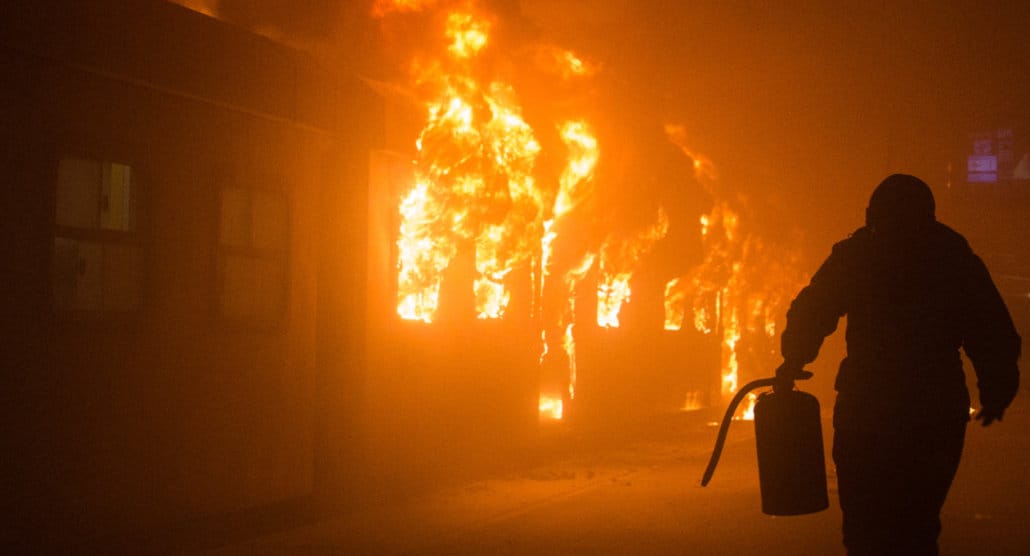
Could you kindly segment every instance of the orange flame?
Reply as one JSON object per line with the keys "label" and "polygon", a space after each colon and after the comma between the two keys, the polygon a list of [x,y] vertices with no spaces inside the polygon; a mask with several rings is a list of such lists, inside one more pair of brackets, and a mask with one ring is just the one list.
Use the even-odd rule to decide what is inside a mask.
{"label": "orange flame", "polygon": [[569,121],[559,126],[560,135],[569,152],[567,164],[559,179],[559,188],[552,210],[552,217],[543,223],[544,232],[541,241],[542,279],[549,275],[552,252],[552,244],[558,235],[553,229],[556,222],[576,208],[592,191],[590,185],[599,156],[597,140],[591,133],[587,124],[581,121]]}
{"label": "orange flame", "polygon": [[664,304],[665,317],[664,322],[664,330],[677,331],[681,329],[684,322],[686,293],[685,289],[680,286],[680,278],[677,277],[667,282],[665,287]]}
{"label": "orange flame", "polygon": [[[567,164],[559,178],[559,189],[554,202],[551,218],[544,223],[544,233],[541,243],[543,279],[551,274],[552,243],[557,236],[553,228],[556,222],[575,210],[593,191],[591,187],[595,169],[599,156],[598,141],[584,121],[569,121],[559,125],[559,133],[568,150]],[[576,350],[574,333],[575,319],[575,295],[577,283],[583,279],[594,263],[595,255],[588,252],[576,267],[568,270],[563,277],[565,292],[565,302],[559,317],[559,327],[563,329],[561,344],[567,359],[568,369],[568,387],[569,399],[575,399],[577,375]],[[549,337],[545,330],[543,337],[545,355],[548,350]]]}
{"label": "orange flame", "polygon": [[686,393],[685,399],[680,411],[696,411],[703,408],[703,392],[696,390],[691,390]]}
{"label": "orange flame", "polygon": [[456,58],[468,59],[479,53],[486,45],[488,40],[490,25],[486,20],[475,18],[472,14],[459,12],[450,14],[447,19],[445,36],[452,41],[447,50]]}
{"label": "orange flame", "polygon": [[[398,314],[403,318],[431,322],[437,310],[442,273],[469,241],[474,248],[476,276],[472,285],[477,318],[501,318],[511,298],[504,281],[511,271],[533,259],[542,226],[539,219],[543,197],[533,175],[540,146],[531,127],[524,121],[512,87],[496,81],[483,88],[467,69],[449,75],[430,73],[422,78],[438,84],[442,92],[436,100],[427,103],[427,123],[416,142],[415,186],[400,204]],[[457,61],[466,61],[480,52],[488,41],[489,22],[460,11],[447,17],[445,34],[452,42],[447,52]],[[429,66],[439,72],[439,65]]]}
{"label": "orange flame", "polygon": [[[590,204],[601,151],[595,131],[585,120],[573,119],[559,124],[556,131],[568,154],[559,176],[538,175],[537,160],[543,150],[534,130],[524,118],[514,87],[500,80],[484,78],[483,55],[490,47],[493,20],[475,13],[473,2],[463,2],[461,8],[435,20],[445,41],[438,61],[417,64],[419,91],[427,91],[426,122],[416,141],[413,186],[402,195],[399,212],[397,313],[405,319],[433,322],[438,310],[443,275],[455,260],[470,261],[464,279],[475,301],[475,316],[482,319],[504,318],[512,296],[509,281],[526,269],[531,273],[533,317],[541,316],[542,365],[545,358],[564,355],[568,370],[567,397],[564,383],[540,394],[540,417],[562,419],[571,408],[561,405],[575,399],[578,369],[576,359],[576,289],[589,273],[597,278],[597,326],[618,328],[620,310],[632,298],[631,281],[643,258],[669,231],[669,218],[661,207],[654,223],[638,233],[609,233],[599,245],[585,248],[578,265],[556,269],[554,250],[573,213]],[[711,210],[698,219],[704,257],[702,263],[682,276],[668,277],[665,288],[665,330],[680,330],[686,325],[720,340],[722,395],[729,395],[738,388],[740,369],[754,366],[754,356],[741,345],[755,345],[754,338],[771,338],[777,330],[775,316],[783,313],[794,283],[792,276],[771,279],[772,270],[783,270],[787,264],[775,261],[785,253],[766,246],[747,230],[737,212],[716,189],[718,174],[711,160],[689,147],[683,126],[666,125],[666,137],[687,157],[696,180],[715,200]],[[548,74],[567,80],[593,75],[599,69],[567,50],[542,46],[534,52]],[[446,4],[437,0],[377,0],[372,8],[377,17],[417,12]],[[696,407],[702,394],[690,394],[684,407]],[[554,303],[542,303],[545,289]]]}
{"label": "orange flame", "polygon": [[539,414],[541,419],[559,420],[563,419],[563,401],[561,397],[551,396],[541,394],[539,401]]}
{"label": "orange flame", "polygon": [[736,308],[729,310],[728,317],[723,322],[723,334],[722,343],[723,347],[722,360],[722,371],[721,392],[724,397],[730,397],[737,391],[739,379],[739,366],[738,362],[737,345],[741,338],[739,327],[739,320]]}
{"label": "orange flame", "polygon": [[[413,187],[405,193],[399,207],[401,222],[398,243],[398,313],[402,318],[432,322],[438,310],[443,274],[458,257],[474,258],[474,276],[457,278],[470,280],[478,319],[503,318],[512,296],[506,281],[518,268],[529,267],[532,277],[534,315],[542,299],[545,282],[553,271],[553,244],[558,236],[559,223],[592,196],[594,173],[601,152],[590,124],[580,119],[559,124],[558,133],[568,152],[565,166],[559,177],[538,183],[536,163],[541,147],[531,126],[524,119],[514,89],[507,83],[482,79],[484,67],[478,60],[490,45],[492,21],[476,13],[473,2],[469,2],[437,19],[446,42],[441,61],[416,60],[418,89],[435,91],[426,105],[427,121],[417,140]],[[568,298],[542,327],[542,362],[550,352],[551,336],[560,343],[568,360],[568,399],[575,397],[576,367],[574,328],[575,287],[592,267],[597,253],[587,253],[579,267],[563,270],[562,279],[555,282]],[[538,48],[538,62],[549,57],[545,71],[567,78],[591,76],[597,68],[567,49]],[[429,0],[378,0],[373,7],[375,17],[419,12],[446,3]],[[541,393],[541,412],[559,419],[565,414],[551,393]]]}
{"label": "orange flame", "polygon": [[[776,317],[784,313],[791,297],[804,282],[804,277],[793,270],[796,254],[781,247],[769,247],[753,234],[742,231],[740,215],[725,200],[718,196],[714,182],[718,174],[709,160],[687,146],[683,127],[670,125],[665,127],[667,136],[693,163],[695,174],[701,185],[717,199],[710,212],[701,216],[699,220],[704,252],[704,260],[687,275],[670,280],[666,286],[666,329],[678,330],[684,325],[687,299],[691,299],[694,329],[706,335],[718,332],[721,348],[721,392],[724,397],[731,396],[739,387],[741,364],[746,355],[749,367],[774,364],[769,354],[776,352],[769,345],[777,330]],[[751,348],[747,353],[741,353],[741,342],[746,337]],[[756,368],[752,372],[766,374],[770,369]],[[755,345],[767,346],[766,350],[756,350]]]}
{"label": "orange flame", "polygon": [[437,3],[437,0],[375,0],[372,7],[371,13],[374,18],[382,18],[394,13],[406,13],[419,12],[432,7]]}
{"label": "orange flame", "polygon": [[695,176],[705,184],[712,182],[718,179],[718,174],[714,165],[710,159],[694,150],[687,145],[687,136],[686,129],[681,125],[665,124],[664,129],[667,137],[675,145],[691,160]]}
{"label": "orange flame", "polygon": [[596,256],[592,253],[587,253],[582,260],[579,265],[567,272],[564,280],[568,293],[565,311],[562,317],[562,322],[566,323],[562,346],[568,358],[569,368],[569,384],[568,388],[570,399],[575,399],[575,392],[577,381],[576,346],[573,331],[575,323],[575,296],[577,283],[583,279],[593,266]]}
{"label": "orange flame", "polygon": [[559,218],[567,214],[582,202],[592,191],[588,186],[592,181],[599,156],[598,141],[584,121],[570,121],[560,125],[560,134],[562,139],[569,151],[568,162],[559,179],[559,191],[554,203],[553,213],[555,217]]}
{"label": "orange flame", "polygon": [[610,235],[601,247],[599,270],[601,274],[598,285],[597,322],[599,326],[613,328],[620,326],[618,316],[623,304],[630,301],[631,289],[629,283],[633,273],[642,256],[647,253],[656,242],[664,237],[668,231],[669,221],[664,209],[659,208],[657,222],[629,241],[619,241]]}
{"label": "orange flame", "polygon": [[440,218],[438,205],[430,201],[429,185],[424,181],[419,180],[401,203],[400,209],[402,220],[398,243],[399,276],[398,281],[398,314],[405,319],[431,322],[437,309],[442,273],[453,258],[456,251],[455,246],[445,238],[435,239],[432,234],[434,225]]}
{"label": "orange flame", "polygon": [[757,401],[757,394],[751,393],[746,396],[745,404],[738,411],[738,416],[733,417],[735,420],[754,421],[755,415],[754,416],[755,405]]}
{"label": "orange flame", "polygon": [[598,66],[586,61],[570,50],[545,45],[537,50],[537,62],[543,71],[559,76],[563,80],[569,80],[574,78],[594,76],[598,71]]}

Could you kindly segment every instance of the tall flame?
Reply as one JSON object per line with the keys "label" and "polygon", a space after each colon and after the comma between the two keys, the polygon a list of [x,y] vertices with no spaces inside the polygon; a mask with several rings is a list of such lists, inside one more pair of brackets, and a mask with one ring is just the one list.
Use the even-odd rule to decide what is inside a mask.
{"label": "tall flame", "polygon": [[[797,254],[783,242],[769,246],[755,235],[742,228],[740,215],[725,198],[718,196],[714,182],[718,175],[710,160],[686,146],[686,134],[682,126],[666,126],[667,137],[692,161],[696,177],[715,199],[711,210],[699,218],[699,231],[703,245],[703,262],[686,275],[674,278],[667,283],[665,293],[666,312],[665,327],[670,330],[678,330],[685,324],[688,299],[693,315],[692,323],[695,330],[705,335],[716,334],[721,347],[721,395],[731,397],[739,387],[742,362],[746,359],[752,375],[766,374],[772,370],[760,367],[774,364],[772,341],[777,330],[776,317],[785,313],[790,298],[804,283],[805,277],[795,270]],[[747,352],[741,350],[744,339],[750,348]]]}
{"label": "tall flame", "polygon": [[[559,189],[554,201],[551,218],[544,223],[545,232],[541,244],[543,279],[551,274],[552,244],[557,236],[554,225],[582,204],[593,192],[591,185],[600,153],[597,140],[587,123],[581,120],[566,121],[559,126],[560,137],[568,150],[567,162],[559,178]],[[587,252],[578,265],[566,271],[562,281],[564,288],[564,302],[559,311],[557,327],[550,330],[561,330],[561,345],[567,361],[568,375],[568,396],[570,400],[575,398],[577,376],[576,347],[574,334],[576,287],[594,264],[595,254]],[[546,355],[552,338],[545,326],[542,336]]]}
{"label": "tall flame", "polygon": [[591,253],[587,253],[579,265],[569,270],[566,274],[564,280],[568,293],[567,302],[562,317],[562,322],[564,326],[564,332],[562,345],[568,359],[569,371],[569,378],[568,391],[570,400],[575,398],[577,378],[576,349],[575,338],[573,333],[575,324],[575,309],[576,285],[583,279],[593,266],[596,257]]}
{"label": "tall flame", "polygon": [[623,304],[629,302],[631,293],[630,280],[642,256],[647,253],[656,242],[664,237],[668,231],[669,221],[664,209],[659,208],[657,221],[634,238],[627,241],[616,240],[613,236],[609,236],[601,247],[599,271],[601,275],[598,285],[597,322],[599,326],[615,328],[620,324],[618,316]]}
{"label": "tall flame", "polygon": [[402,318],[430,322],[435,314],[439,300],[439,293],[443,270],[447,268],[455,253],[455,248],[451,243],[435,239],[433,235],[434,226],[441,218],[439,205],[431,201],[429,185],[420,179],[401,202],[400,209],[402,220],[398,243],[399,259],[398,313]]}
{"label": "tall flame", "polygon": [[595,169],[600,155],[597,140],[586,123],[580,120],[566,121],[559,126],[560,137],[568,150],[567,163],[559,178],[559,189],[555,198],[550,218],[543,223],[544,232],[541,242],[543,278],[549,275],[553,251],[551,246],[558,235],[554,227],[556,222],[571,212],[583,202],[593,191],[591,187]]}
{"label": "tall flame", "polygon": [[542,228],[540,217],[544,194],[534,179],[535,162],[541,148],[532,129],[524,119],[512,87],[500,81],[481,86],[468,63],[488,45],[490,23],[467,12],[454,12],[447,17],[445,35],[451,42],[447,50],[456,72],[445,75],[435,63],[420,80],[437,85],[441,93],[427,104],[427,123],[416,142],[415,185],[402,200],[400,210],[401,221],[398,245],[398,313],[402,318],[431,322],[437,313],[442,274],[461,251],[474,250],[476,276],[471,280],[477,318],[500,318],[504,313],[512,297],[504,281],[511,271],[534,258]]}
{"label": "tall flame", "polygon": [[559,179],[559,191],[554,203],[553,212],[555,218],[559,218],[567,214],[582,202],[591,191],[588,186],[592,181],[599,156],[598,142],[587,123],[581,120],[564,122],[560,127],[560,136],[569,151],[568,162]]}

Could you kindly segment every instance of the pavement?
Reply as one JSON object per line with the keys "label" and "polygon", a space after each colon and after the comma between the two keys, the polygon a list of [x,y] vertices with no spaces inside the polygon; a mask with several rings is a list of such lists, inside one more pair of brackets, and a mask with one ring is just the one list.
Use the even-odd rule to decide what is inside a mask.
{"label": "pavement", "polygon": [[[841,555],[840,520],[832,462],[827,458],[831,508],[806,516],[772,517],[761,513],[752,423],[735,421],[713,481],[705,488],[699,485],[717,431],[709,415],[669,418],[642,435],[623,434],[609,442],[596,443],[592,435],[563,430],[548,431],[532,464],[463,480],[451,481],[401,497],[372,497],[359,506],[206,550],[215,555],[263,554],[432,555],[477,554],[506,555],[648,555],[653,554],[736,555],[761,553],[783,555]],[[1030,447],[1030,416],[1017,405],[1002,422],[986,429],[971,423],[964,458],[942,516],[941,555],[1030,555],[1030,484],[1025,473]],[[828,419],[823,423],[828,451],[830,434]]]}

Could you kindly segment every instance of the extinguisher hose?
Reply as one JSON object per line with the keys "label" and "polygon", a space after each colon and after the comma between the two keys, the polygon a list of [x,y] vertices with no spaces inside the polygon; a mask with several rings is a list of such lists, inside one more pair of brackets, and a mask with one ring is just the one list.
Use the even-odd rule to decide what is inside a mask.
{"label": "extinguisher hose", "polygon": [[706,486],[710,481],[713,475],[722,451],[731,421],[737,407],[747,394],[757,388],[773,386],[777,380],[776,378],[766,378],[752,381],[741,388],[732,399],[726,411],[722,420],[714,448],[701,482],[702,487]]}

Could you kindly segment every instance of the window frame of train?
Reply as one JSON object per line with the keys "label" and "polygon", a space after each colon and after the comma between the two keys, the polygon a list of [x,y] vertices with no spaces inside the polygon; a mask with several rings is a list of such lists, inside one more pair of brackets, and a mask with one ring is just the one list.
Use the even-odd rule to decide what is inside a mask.
{"label": "window frame of train", "polygon": [[57,157],[54,180],[54,211],[51,262],[51,297],[53,310],[62,320],[113,320],[130,317],[138,312],[142,296],[144,247],[139,229],[141,221],[141,191],[135,166],[129,162],[79,153],[65,153]]}
{"label": "window frame of train", "polygon": [[278,329],[285,318],[289,291],[289,277],[288,273],[290,230],[289,222],[290,212],[286,194],[276,189],[235,185],[222,185],[219,190],[217,254],[217,290],[216,313],[221,321],[232,326],[263,330]]}

